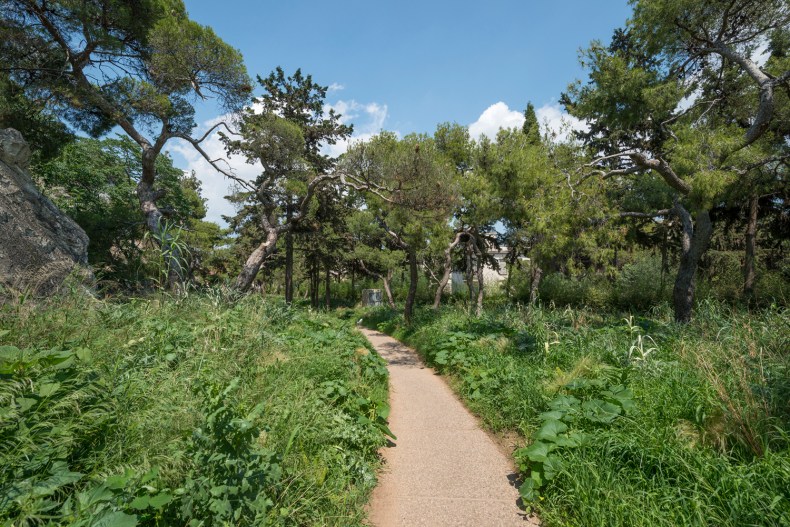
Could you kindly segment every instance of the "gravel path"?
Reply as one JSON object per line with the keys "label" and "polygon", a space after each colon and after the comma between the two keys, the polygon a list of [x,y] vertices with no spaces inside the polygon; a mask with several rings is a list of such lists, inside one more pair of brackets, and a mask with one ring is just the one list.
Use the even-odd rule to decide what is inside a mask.
{"label": "gravel path", "polygon": [[517,505],[518,492],[513,483],[517,474],[509,459],[480,427],[477,421],[457,399],[443,380],[430,369],[423,366],[416,353],[393,339],[377,331],[360,329],[388,363],[390,374],[390,428],[398,439],[381,451],[386,462],[371,501],[369,516],[374,527],[513,526],[526,527],[539,524],[535,518],[527,518]]}

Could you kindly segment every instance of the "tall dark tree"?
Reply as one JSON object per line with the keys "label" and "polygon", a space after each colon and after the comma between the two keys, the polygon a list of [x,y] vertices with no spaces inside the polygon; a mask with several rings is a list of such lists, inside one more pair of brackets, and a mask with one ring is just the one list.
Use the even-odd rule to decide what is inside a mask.
{"label": "tall dark tree", "polygon": [[258,82],[265,91],[245,113],[241,127],[242,140],[226,140],[230,151],[242,153],[252,162],[260,162],[264,171],[251,197],[259,202],[266,211],[257,215],[257,222],[264,221],[269,225],[262,230],[267,233],[273,233],[272,229],[281,231],[275,236],[266,233],[266,239],[252,254],[245,265],[245,270],[236,285],[241,289],[246,289],[253,278],[246,275],[258,271],[263,261],[273,249],[280,234],[285,234],[285,294],[287,303],[293,300],[293,227],[308,209],[310,200],[317,189],[328,178],[321,178],[329,173],[334,163],[331,157],[321,153],[322,146],[335,144],[351,135],[353,128],[342,123],[341,116],[332,109],[325,110],[326,87],[314,82],[311,75],[303,75],[300,69],[288,77],[279,66],[267,78],[258,77]]}
{"label": "tall dark tree", "polygon": [[529,102],[524,112],[525,121],[522,126],[522,132],[527,136],[529,145],[537,145],[541,144],[541,133],[539,124],[533,104]]}
{"label": "tall dark tree", "polygon": [[697,270],[712,236],[711,209],[736,183],[754,170],[787,160],[787,146],[771,140],[788,100],[775,89],[790,82],[790,71],[781,67],[777,71],[750,58],[764,34],[787,27],[789,14],[785,0],[695,2],[690,0],[634,0],[635,11],[627,29],[616,31],[610,47],[594,43],[582,59],[590,71],[590,83],[572,85],[563,100],[570,113],[591,123],[589,131],[582,134],[595,159],[587,167],[604,180],[624,181],[630,178],[657,175],[675,195],[660,211],[641,211],[652,216],[675,215],[681,227],[680,263],[672,293],[677,322],[689,322],[692,313]]}

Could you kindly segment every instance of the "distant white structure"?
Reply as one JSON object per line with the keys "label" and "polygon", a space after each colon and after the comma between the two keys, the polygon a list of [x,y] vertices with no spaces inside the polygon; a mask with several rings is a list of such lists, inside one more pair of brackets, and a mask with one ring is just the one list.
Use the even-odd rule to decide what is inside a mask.
{"label": "distant white structure", "polygon": [[[484,264],[483,275],[484,287],[490,287],[491,285],[498,284],[506,280],[508,276],[508,266],[506,260],[509,251],[508,247],[503,246],[498,249],[491,246],[488,254],[493,257],[498,264],[498,270],[488,263]],[[467,292],[466,273],[459,270],[454,270],[451,275],[451,290],[453,294]],[[526,257],[520,257],[519,260],[523,262],[530,260]],[[473,280],[473,285],[477,278],[476,273],[474,273]]]}
{"label": "distant white structure", "polygon": [[377,289],[363,289],[361,295],[361,302],[362,306],[373,307],[378,307],[382,305],[382,294],[381,290]]}

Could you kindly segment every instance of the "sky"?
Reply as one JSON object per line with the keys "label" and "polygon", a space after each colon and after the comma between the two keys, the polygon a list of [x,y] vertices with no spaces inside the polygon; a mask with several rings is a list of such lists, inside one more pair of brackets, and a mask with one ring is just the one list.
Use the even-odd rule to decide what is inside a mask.
{"label": "sky", "polygon": [[[568,84],[584,74],[578,62],[578,51],[596,39],[608,41],[614,29],[623,26],[631,11],[627,0],[439,1],[320,1],[184,0],[191,19],[211,27],[225,41],[242,52],[249,74],[265,77],[279,65],[289,74],[300,68],[320,84],[330,87],[326,102],[355,127],[354,140],[365,139],[384,129],[403,135],[414,132],[432,133],[438,123],[449,121],[469,126],[472,137],[493,136],[500,127],[520,126],[527,102],[533,103],[542,124],[556,129],[564,116],[557,100]],[[208,202],[208,219],[222,224],[221,215],[233,214],[233,207],[224,200],[230,184],[184,143],[173,143],[168,147],[178,167],[196,171]],[[220,111],[209,102],[198,107],[197,120],[200,129],[220,117]],[[254,178],[259,169],[232,157],[229,162],[239,176]],[[225,157],[218,138],[210,138],[204,147],[213,157]],[[338,155],[348,146],[344,142],[326,151]]]}

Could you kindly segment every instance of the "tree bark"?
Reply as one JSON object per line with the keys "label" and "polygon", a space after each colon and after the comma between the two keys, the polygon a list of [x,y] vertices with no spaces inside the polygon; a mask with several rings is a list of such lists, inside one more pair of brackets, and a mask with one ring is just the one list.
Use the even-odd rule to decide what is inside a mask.
{"label": "tree bark", "polygon": [[325,306],[328,311],[331,307],[331,266],[329,260],[325,261]]}
{"label": "tree bark", "polygon": [[452,271],[452,251],[457,246],[464,234],[463,232],[457,234],[453,240],[444,251],[445,257],[444,273],[440,281],[436,291],[433,305],[433,309],[438,309],[440,305],[442,295],[450,279]]}
{"label": "tree bark", "polygon": [[262,243],[253,251],[244,264],[240,273],[236,280],[235,287],[239,291],[244,292],[248,291],[266,258],[274,251],[278,237],[278,233],[276,229],[271,229],[267,231],[266,240]]}
{"label": "tree bark", "polygon": [[311,307],[317,309],[319,305],[320,274],[320,267],[317,261],[312,261],[310,269],[310,283],[311,281],[310,299]]}
{"label": "tree bark", "polygon": [[416,296],[418,280],[418,270],[416,249],[410,247],[408,250],[409,268],[409,287],[405,305],[404,318],[407,325],[412,323],[413,316],[413,308]]}
{"label": "tree bark", "polygon": [[665,287],[666,274],[667,275],[669,266],[668,251],[668,241],[669,233],[668,218],[662,225],[661,229],[662,231],[661,254],[661,279],[660,281],[662,294]]}
{"label": "tree bark", "polygon": [[[291,304],[293,300],[293,236],[290,230],[286,233],[285,242],[285,249],[286,253],[285,264],[285,299],[287,304]],[[286,206],[286,224],[289,225],[292,223],[293,213],[290,201]]]}
{"label": "tree bark", "polygon": [[542,268],[535,263],[531,261],[531,278],[530,289],[529,302],[532,306],[537,302],[539,287],[542,278],[543,272]]}
{"label": "tree bark", "polygon": [[673,290],[673,298],[675,321],[684,324],[690,322],[693,309],[696,275],[700,260],[708,248],[712,233],[712,225],[709,212],[705,210],[698,211],[693,223],[691,215],[677,200],[674,207],[675,214],[680,218],[682,227],[682,247],[679,267]]}
{"label": "tree bark", "polygon": [[355,283],[356,281],[355,270],[353,266],[351,266],[350,270],[351,286],[350,293],[350,297],[349,299],[352,305],[355,304]]}
{"label": "tree bark", "polygon": [[755,266],[756,254],[756,241],[757,225],[759,206],[759,196],[752,196],[749,201],[749,213],[745,238],[745,257],[743,270],[744,274],[743,294],[747,299],[751,299],[754,294],[754,288],[756,276]]}
{"label": "tree bark", "polygon": [[468,312],[470,315],[474,299],[474,266],[472,254],[473,250],[471,244],[473,240],[468,240],[466,248],[466,280],[468,289],[469,303],[469,308]]}
{"label": "tree bark", "polygon": [[506,267],[507,276],[505,290],[506,288],[506,299],[510,300],[511,294],[511,284],[512,278],[513,262],[511,258],[507,258]]}
{"label": "tree bark", "polygon": [[136,188],[140,208],[144,216],[147,229],[153,235],[156,242],[159,247],[166,266],[166,277],[169,290],[176,290],[185,279],[185,270],[180,248],[167,228],[166,220],[156,201],[162,196],[162,192],[154,189],[155,173],[155,163],[158,152],[149,147],[143,149],[142,160],[142,171],[141,178]]}
{"label": "tree bark", "polygon": [[392,270],[387,270],[387,272],[383,275],[381,277],[387,300],[389,307],[394,310],[396,307],[391,289],[390,283],[392,278],[393,272]]}
{"label": "tree bark", "polygon": [[[477,260],[476,264],[478,287],[477,293],[476,316],[480,317],[483,311],[484,289],[484,266],[485,262],[483,256],[483,249],[476,245],[476,252]],[[482,243],[479,240],[478,243]]]}

